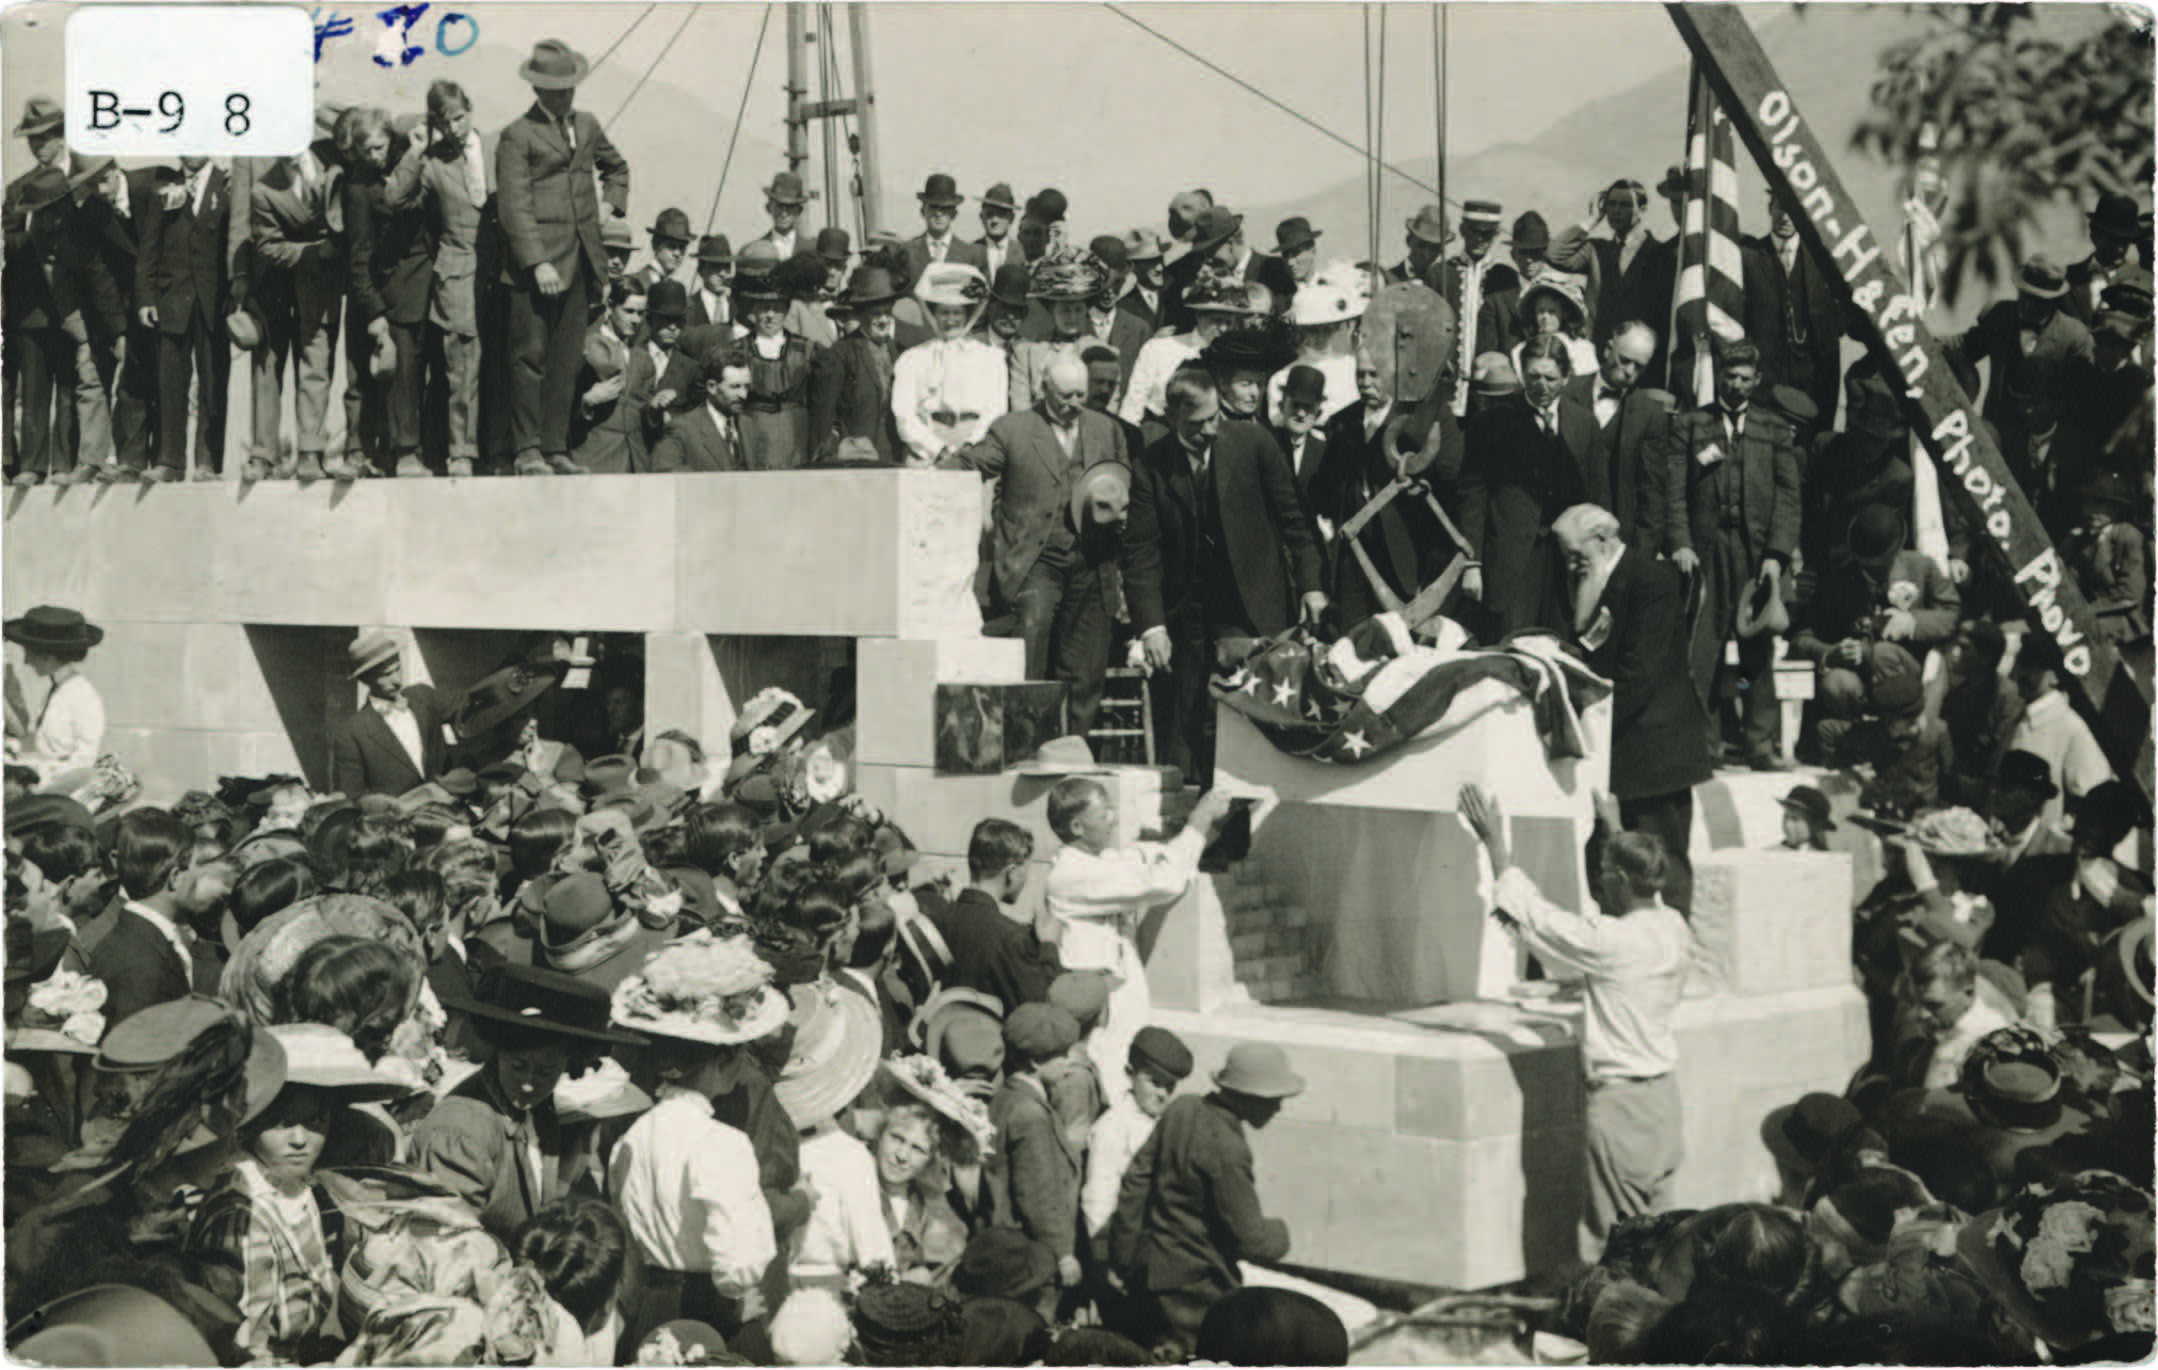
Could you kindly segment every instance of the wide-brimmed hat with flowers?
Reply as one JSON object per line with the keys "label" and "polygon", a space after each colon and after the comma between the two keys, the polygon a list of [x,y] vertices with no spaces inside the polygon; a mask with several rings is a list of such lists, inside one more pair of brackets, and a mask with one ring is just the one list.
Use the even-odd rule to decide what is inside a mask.
{"label": "wide-brimmed hat with flowers", "polygon": [[1047,254],[1033,269],[1028,290],[1030,298],[1048,301],[1090,300],[1099,292],[1105,279],[1105,272],[1100,262],[1090,255],[1074,248]]}
{"label": "wide-brimmed hat with flowers", "polygon": [[981,1101],[961,1091],[937,1061],[930,1056],[917,1054],[887,1058],[882,1063],[882,1073],[905,1091],[964,1131],[986,1152],[994,1145],[995,1127]]}
{"label": "wide-brimmed hat with flowers", "polygon": [[106,985],[87,974],[61,969],[30,986],[21,1014],[5,1031],[6,1052],[46,1052],[95,1056],[107,1022],[104,1011],[107,995]]}
{"label": "wide-brimmed hat with flowers", "polygon": [[2055,1349],[2068,1351],[2114,1334],[2147,1333],[2153,1331],[2153,1248],[2158,1229],[2151,1195],[2110,1171],[2085,1171],[2057,1187],[2029,1186],[2001,1207],[1967,1220],[1957,1234],[1958,1257],[2003,1304],[2020,1325]]}
{"label": "wide-brimmed hat with flowers", "polygon": [[730,729],[730,740],[735,756],[762,756],[774,751],[801,731],[815,712],[789,691],[776,686],[761,689],[743,705]]}
{"label": "wide-brimmed hat with flowers", "polygon": [[644,1035],[717,1045],[737,1045],[759,1040],[779,1030],[786,1023],[790,1006],[786,997],[771,987],[772,969],[746,937],[720,938],[701,930],[659,949],[640,971],[621,982],[613,991],[613,1018],[619,1024]]}
{"label": "wide-brimmed hat with flowers", "polygon": [[924,305],[978,309],[985,304],[988,296],[988,283],[980,270],[964,263],[945,262],[928,265],[915,285],[915,296]]}
{"label": "wide-brimmed hat with flowers", "polygon": [[1909,823],[1904,838],[1911,845],[1934,857],[1975,857],[1985,855],[1991,844],[1991,830],[1986,821],[1970,808],[1952,807],[1921,813]]}

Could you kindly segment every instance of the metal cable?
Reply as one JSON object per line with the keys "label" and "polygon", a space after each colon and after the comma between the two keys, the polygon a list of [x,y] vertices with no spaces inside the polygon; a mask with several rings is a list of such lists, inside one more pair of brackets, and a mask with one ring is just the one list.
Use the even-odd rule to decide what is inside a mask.
{"label": "metal cable", "polygon": [[603,131],[611,128],[627,109],[698,13],[698,5],[686,5],[684,19],[646,68],[616,111],[603,124]]}
{"label": "metal cable", "polygon": [[756,39],[753,45],[751,62],[744,80],[741,96],[719,178],[704,230],[709,235],[716,220],[721,197],[735,151],[747,103],[752,89],[773,8],[773,3],[766,3]]}

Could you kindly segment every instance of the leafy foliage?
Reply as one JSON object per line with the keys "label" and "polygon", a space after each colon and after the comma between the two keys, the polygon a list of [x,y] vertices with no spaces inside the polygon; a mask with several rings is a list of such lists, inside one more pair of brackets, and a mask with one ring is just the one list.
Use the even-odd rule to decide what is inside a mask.
{"label": "leafy foliage", "polygon": [[2087,211],[2102,192],[2136,196],[2154,177],[2153,41],[2149,15],[2114,6],[2097,30],[2068,43],[2038,33],[2034,6],[2009,4],[1957,5],[1928,5],[1935,22],[1927,33],[1883,51],[1869,111],[1853,134],[1854,146],[1900,165],[1915,166],[1924,151],[1921,137],[1929,127],[1938,131],[1938,157],[1947,188],[1947,209],[1940,215],[1946,256],[1945,286],[1951,298],[1970,277],[1990,283],[2009,278],[2023,257],[2039,211],[2064,196]]}

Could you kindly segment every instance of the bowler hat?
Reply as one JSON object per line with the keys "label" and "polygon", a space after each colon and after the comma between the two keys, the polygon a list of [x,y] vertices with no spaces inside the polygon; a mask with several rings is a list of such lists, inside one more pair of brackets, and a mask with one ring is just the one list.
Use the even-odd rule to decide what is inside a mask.
{"label": "bowler hat", "polygon": [[1293,403],[1323,405],[1325,398],[1325,376],[1317,367],[1301,363],[1290,367],[1284,386],[1283,398],[1284,404]]}
{"label": "bowler hat", "polygon": [[1872,562],[1887,558],[1903,548],[1906,530],[1903,516],[1900,511],[1887,504],[1875,503],[1864,507],[1853,518],[1849,527],[1848,544],[1852,556],[1861,561]]}
{"label": "bowler hat", "polygon": [[1009,1051],[1036,1061],[1067,1051],[1077,1043],[1080,1035],[1079,1024],[1067,1010],[1048,1003],[1034,1002],[1021,1005],[1012,1011],[1003,1026],[1003,1038]]}
{"label": "bowler hat", "polygon": [[1406,222],[1406,230],[1411,237],[1427,243],[1442,245],[1451,240],[1453,233],[1446,221],[1442,206],[1436,203],[1423,205],[1414,217]]}
{"label": "bowler hat", "polygon": [[1014,215],[1018,213],[1019,205],[1014,192],[1008,183],[999,182],[992,185],[982,196],[979,202],[981,209],[999,209]]}
{"label": "bowler hat", "polygon": [[1832,1147],[1846,1134],[1863,1123],[1863,1118],[1856,1106],[1841,1096],[1818,1092],[1803,1096],[1782,1123],[1783,1134],[1802,1159],[1816,1167],[1828,1158]]}
{"label": "bowler hat", "polygon": [[735,259],[731,244],[725,234],[706,234],[698,240],[696,259],[701,264],[732,264]]}
{"label": "bowler hat", "polygon": [[1549,249],[1550,233],[1546,222],[1539,212],[1530,210],[1517,217],[1512,229],[1512,246],[1519,250],[1540,252]]}
{"label": "bowler hat", "polygon": [[491,674],[471,687],[464,702],[452,719],[452,729],[459,740],[469,740],[507,721],[542,696],[562,679],[562,671],[519,664]]}
{"label": "bowler hat", "polygon": [[1164,256],[1164,249],[1159,236],[1148,229],[1142,227],[1130,230],[1124,236],[1127,264],[1134,264],[1144,261],[1158,260]]}
{"label": "bowler hat", "polygon": [[1027,215],[1046,226],[1062,222],[1068,211],[1068,201],[1064,193],[1053,187],[1043,189],[1029,199],[1026,208]]}
{"label": "bowler hat", "polygon": [[1028,1302],[1045,1290],[1056,1278],[1057,1258],[1053,1249],[1013,1227],[985,1227],[968,1239],[951,1277],[954,1290],[970,1298],[995,1297]]}
{"label": "bowler hat", "polygon": [[2067,293],[2065,272],[2058,264],[2042,254],[2033,256],[2026,260],[2018,272],[2017,287],[2020,294],[2041,299],[2060,299]]}
{"label": "bowler hat", "polygon": [[0,623],[0,637],[27,648],[51,651],[87,650],[98,645],[104,637],[104,630],[88,622],[79,611],[64,607],[41,605],[28,610],[23,616]]}
{"label": "bowler hat", "polygon": [[663,279],[654,283],[647,292],[647,321],[654,327],[666,322],[679,322],[685,320],[688,314],[687,289],[682,282],[671,279]]}
{"label": "bowler hat", "polygon": [[791,172],[782,172],[775,175],[771,184],[764,192],[767,200],[789,205],[800,206],[807,203],[807,196],[799,176]]}
{"label": "bowler hat", "polygon": [[1305,247],[1315,244],[1323,232],[1311,227],[1308,219],[1302,216],[1293,216],[1278,223],[1276,231],[1276,248],[1279,255],[1286,257],[1293,255]]}
{"label": "bowler hat", "polygon": [[856,309],[890,302],[896,299],[900,293],[889,271],[881,267],[866,266],[855,269],[840,300],[845,306]]}
{"label": "bowler hat", "polygon": [[1783,808],[1799,813],[1807,819],[1817,831],[1833,831],[1836,826],[1831,817],[1830,802],[1825,793],[1815,786],[1801,785],[1795,787],[1782,798],[1780,803]]}
{"label": "bowler hat", "polygon": [[1193,237],[1193,252],[1204,254],[1228,240],[1242,230],[1243,218],[1222,204],[1206,208],[1196,219]]}
{"label": "bowler hat", "polygon": [[834,265],[845,265],[850,259],[852,254],[850,234],[842,227],[827,227],[819,231],[815,243],[815,252],[827,262]]}
{"label": "bowler hat", "polygon": [[1032,275],[1023,261],[1008,260],[998,267],[990,286],[989,297],[992,301],[1014,308],[1024,309],[1029,306],[1028,291]]}
{"label": "bowler hat", "polygon": [[1103,266],[1113,273],[1122,271],[1128,264],[1127,246],[1123,237],[1113,234],[1095,236],[1089,243],[1089,253]]}
{"label": "bowler hat", "polygon": [[557,970],[504,963],[481,968],[474,977],[471,998],[443,997],[442,1005],[488,1021],[512,1024],[525,1030],[580,1040],[627,1045],[645,1045],[645,1037],[613,1027],[610,1020],[611,1000],[608,990]]}
{"label": "bowler hat", "polygon": [[2093,236],[2104,234],[2115,237],[2133,239],[2141,233],[2140,216],[2133,200],[2123,195],[2109,193],[2100,195],[2096,206],[2087,217],[2087,228]]}
{"label": "bowler hat", "polygon": [[397,639],[389,632],[373,631],[361,634],[348,648],[348,679],[359,679],[393,662],[401,660],[401,651]]}
{"label": "bowler hat", "polygon": [[1302,1093],[1306,1086],[1304,1078],[1289,1069],[1286,1053],[1277,1045],[1263,1042],[1243,1042],[1230,1047],[1223,1069],[1213,1073],[1213,1081],[1218,1089],[1260,1098],[1287,1098]]}
{"label": "bowler hat", "polygon": [[26,102],[21,120],[12,134],[19,137],[34,137],[60,130],[65,122],[61,105],[49,96],[31,96]]}
{"label": "bowler hat", "polygon": [[650,236],[657,240],[678,242],[686,245],[695,237],[687,214],[679,208],[670,207],[661,211],[649,231]]}
{"label": "bowler hat", "polygon": [[962,203],[965,197],[959,194],[953,177],[945,173],[934,173],[927,178],[924,187],[917,197],[924,206],[952,208]]}
{"label": "bowler hat", "polygon": [[590,70],[590,62],[561,40],[550,38],[536,42],[529,59],[519,68],[519,78],[536,89],[572,89],[583,80]]}
{"label": "bowler hat", "polygon": [[1173,1081],[1179,1082],[1189,1077],[1194,1067],[1193,1055],[1182,1040],[1164,1028],[1150,1024],[1140,1028],[1133,1038],[1128,1053],[1128,1064],[1153,1069]]}
{"label": "bowler hat", "polygon": [[2044,759],[2026,750],[2014,749],[2003,754],[1996,770],[1996,786],[2023,789],[2050,799],[2059,793],[2048,764]]}

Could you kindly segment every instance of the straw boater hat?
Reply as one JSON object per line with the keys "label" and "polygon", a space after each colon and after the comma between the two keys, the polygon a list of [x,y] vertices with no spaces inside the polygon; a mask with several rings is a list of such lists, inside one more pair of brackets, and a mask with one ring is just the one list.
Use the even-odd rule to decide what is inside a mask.
{"label": "straw boater hat", "polygon": [[360,679],[389,664],[401,660],[401,652],[397,639],[388,632],[376,631],[364,633],[348,648],[348,679]]}
{"label": "straw boater hat", "polygon": [[1498,201],[1473,199],[1463,203],[1460,219],[1460,224],[1464,233],[1473,228],[1497,233],[1502,225],[1502,206]]}
{"label": "straw boater hat", "polygon": [[623,1026],[648,1036],[717,1045],[740,1045],[769,1036],[787,1023],[789,1001],[771,986],[772,970],[745,937],[721,938],[702,930],[659,949],[638,973],[621,982],[613,992],[613,1015]]}
{"label": "straw boater hat", "polygon": [[2061,299],[2067,294],[2066,274],[2058,264],[2044,255],[2034,255],[2022,265],[2016,279],[2018,294],[2040,299]]}
{"label": "straw boater hat", "polygon": [[23,615],[0,624],[0,637],[27,648],[51,651],[86,650],[96,647],[103,639],[105,630],[88,622],[78,610],[40,604]]}
{"label": "straw boater hat", "polygon": [[876,1004],[866,995],[828,980],[795,986],[791,991],[796,1032],[790,1057],[773,1085],[774,1095],[798,1129],[827,1121],[856,1099],[876,1073],[882,1045],[882,1020]]}
{"label": "straw boater hat", "polygon": [[908,1093],[969,1134],[985,1152],[994,1145],[995,1126],[981,1102],[961,1091],[935,1059],[926,1055],[907,1055],[887,1059],[881,1064],[884,1075]]}

